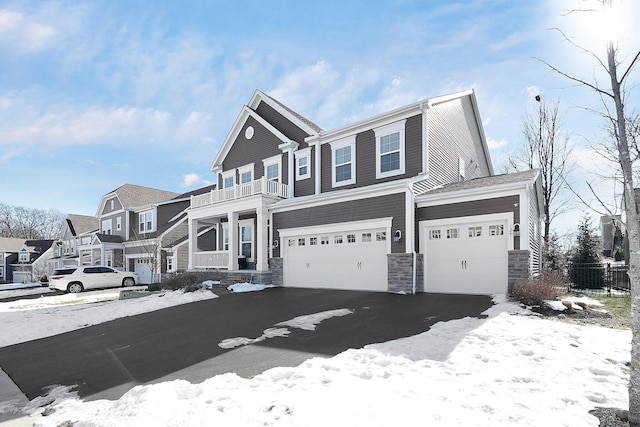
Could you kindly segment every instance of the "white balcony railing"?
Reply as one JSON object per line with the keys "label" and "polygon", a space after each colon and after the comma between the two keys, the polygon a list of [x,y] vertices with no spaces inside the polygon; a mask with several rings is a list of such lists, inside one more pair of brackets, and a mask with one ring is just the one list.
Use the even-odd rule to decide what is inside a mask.
{"label": "white balcony railing", "polygon": [[194,268],[227,268],[229,265],[229,251],[205,251],[200,252],[194,252]]}
{"label": "white balcony railing", "polygon": [[271,195],[282,198],[288,198],[288,185],[277,182],[268,180],[263,178],[246,183],[237,185],[229,188],[214,190],[206,194],[191,196],[191,208],[196,208],[228,201],[260,194]]}

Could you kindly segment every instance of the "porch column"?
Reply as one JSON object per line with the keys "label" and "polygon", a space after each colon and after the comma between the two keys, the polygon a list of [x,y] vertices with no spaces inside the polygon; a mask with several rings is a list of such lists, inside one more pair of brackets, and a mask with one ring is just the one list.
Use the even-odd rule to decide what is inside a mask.
{"label": "porch column", "polygon": [[197,252],[197,235],[198,223],[197,219],[189,219],[188,222],[188,269],[190,270],[194,269],[195,256],[195,252]]}
{"label": "porch column", "polygon": [[288,198],[294,198],[295,182],[295,158],[293,149],[289,149],[288,152]]}
{"label": "porch column", "polygon": [[232,212],[228,214],[229,246],[229,259],[228,270],[239,270],[238,261],[239,248],[238,237],[238,212]]}
{"label": "porch column", "polygon": [[256,255],[257,256],[256,263],[256,270],[260,271],[264,271],[268,270],[268,229],[267,220],[268,216],[264,205],[260,205],[256,211],[257,216],[256,223],[256,248],[257,246]]}

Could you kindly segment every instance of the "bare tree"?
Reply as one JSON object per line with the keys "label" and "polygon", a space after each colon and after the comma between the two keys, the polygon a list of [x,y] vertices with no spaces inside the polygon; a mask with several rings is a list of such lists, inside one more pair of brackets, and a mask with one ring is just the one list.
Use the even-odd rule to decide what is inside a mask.
{"label": "bare tree", "polygon": [[559,101],[548,106],[538,94],[535,98],[538,103],[536,111],[532,113],[527,113],[523,122],[523,130],[524,142],[519,151],[508,157],[509,169],[518,170],[536,168],[540,170],[543,198],[544,224],[543,236],[545,249],[544,254],[548,251],[551,224],[553,219],[568,209],[568,203],[560,203],[559,196],[567,186],[567,178],[573,168],[573,164],[570,159],[570,149],[568,145],[568,137],[561,135],[562,124],[559,115]]}
{"label": "bare tree", "polygon": [[[640,52],[635,53],[628,65],[623,65],[618,45],[612,40],[606,41],[604,58],[592,51],[579,45],[565,35],[562,31],[558,30],[563,35],[565,40],[583,53],[590,55],[599,66],[606,72],[609,81],[605,86],[596,80],[590,81],[563,71],[545,61],[541,61],[552,70],[574,82],[593,90],[602,99],[605,113],[611,125],[618,156],[618,162],[622,173],[627,231],[630,249],[629,275],[631,283],[632,338],[630,379],[629,388],[629,424],[635,426],[640,426],[640,226],[638,208],[635,200],[634,183],[632,142],[627,129],[628,119],[625,113],[624,97],[625,93],[625,84],[630,73],[640,58]],[[597,0],[599,9],[574,10],[570,12],[599,13],[611,12],[614,5],[612,0]],[[619,66],[623,72],[619,75]]]}
{"label": "bare tree", "polygon": [[55,209],[46,210],[22,207],[10,206],[0,202],[0,236],[19,238],[30,240],[49,239],[54,239],[58,237],[62,226],[65,215]]}

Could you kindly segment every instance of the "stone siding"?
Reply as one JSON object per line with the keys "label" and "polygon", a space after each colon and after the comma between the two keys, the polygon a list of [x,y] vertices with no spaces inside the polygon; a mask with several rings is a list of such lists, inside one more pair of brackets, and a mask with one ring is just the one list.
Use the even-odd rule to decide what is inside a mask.
{"label": "stone siding", "polygon": [[269,258],[269,267],[272,274],[271,279],[271,284],[275,286],[283,286],[283,258]]}
{"label": "stone siding", "polygon": [[529,279],[530,275],[529,267],[530,255],[530,251],[526,250],[514,250],[508,252],[508,293],[510,294],[514,285],[520,281]]}
{"label": "stone siding", "polygon": [[[227,286],[237,283],[272,284],[272,271],[262,271],[240,270],[233,271],[221,270],[214,270],[206,271],[190,271],[177,274],[183,274],[196,276],[198,283],[208,280],[219,281],[222,286]],[[163,281],[175,276],[177,273],[168,273],[163,275]]]}
{"label": "stone siding", "polygon": [[[388,293],[400,293],[413,294],[413,270],[414,266],[413,259],[413,254],[409,253],[395,253],[387,255],[388,259]],[[421,274],[416,274],[416,292],[423,281],[420,278]],[[416,259],[418,266],[423,262],[417,256]],[[421,272],[419,269],[417,273]]]}

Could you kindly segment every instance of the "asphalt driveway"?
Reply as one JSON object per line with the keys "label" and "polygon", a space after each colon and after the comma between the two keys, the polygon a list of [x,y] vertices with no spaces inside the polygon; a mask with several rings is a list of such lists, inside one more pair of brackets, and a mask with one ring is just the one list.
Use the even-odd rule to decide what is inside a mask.
{"label": "asphalt driveway", "polygon": [[[384,293],[284,288],[274,288],[259,292],[224,295],[220,298],[192,303],[125,318],[35,341],[0,348],[0,366],[29,399],[42,395],[46,386],[54,385],[77,385],[76,390],[82,398],[117,398],[135,385],[180,378],[197,383],[216,374],[234,372],[247,378],[275,366],[295,366],[312,356],[333,356],[347,349],[413,335],[426,331],[437,322],[478,316],[493,304],[489,296],[422,294],[407,296]],[[295,317],[344,308],[353,310],[352,314],[325,320],[313,331],[291,328],[288,337],[278,337],[235,349],[223,349],[217,345],[225,339],[239,337],[255,338],[261,336],[264,330]]]}

